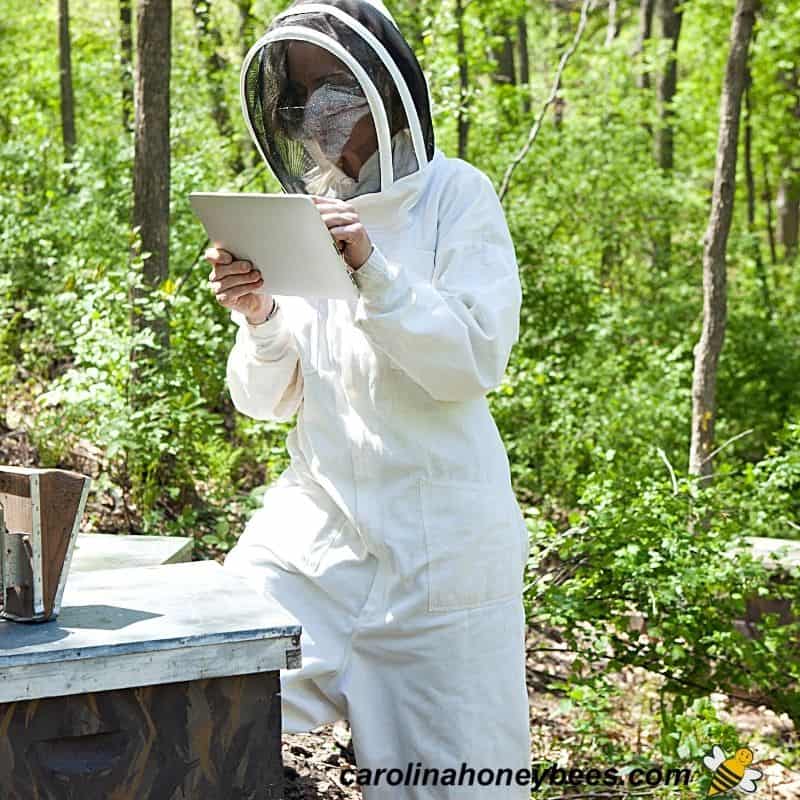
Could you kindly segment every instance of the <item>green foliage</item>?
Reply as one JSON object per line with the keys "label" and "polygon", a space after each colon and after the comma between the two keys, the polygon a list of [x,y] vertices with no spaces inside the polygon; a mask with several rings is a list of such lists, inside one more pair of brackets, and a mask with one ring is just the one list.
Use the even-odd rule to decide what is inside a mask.
{"label": "green foliage", "polygon": [[[637,477],[605,470],[603,475],[590,473],[566,530],[538,522],[531,526],[532,549],[529,612],[533,621],[562,630],[565,641],[578,654],[573,677],[580,682],[583,665],[604,658],[607,669],[638,665],[663,677],[664,696],[662,753],[677,755],[677,743],[670,740],[671,718],[684,712],[691,700],[719,690],[740,696],[745,690],[770,696],[772,707],[800,721],[800,706],[796,692],[788,688],[800,678],[800,660],[785,657],[796,645],[800,622],[780,626],[774,616],[758,622],[759,638],[747,638],[734,623],[747,617],[747,599],[767,596],[786,599],[796,615],[800,609],[800,582],[773,582],[769,571],[743,548],[738,516],[726,513],[731,502],[728,486],[698,490],[697,481],[676,473],[674,487],[669,477]],[[637,629],[636,618],[645,618],[644,632]]]}
{"label": "green foliage", "polygon": [[777,438],[777,443],[769,448],[767,456],[759,462],[746,464],[743,471],[744,475],[739,484],[740,493],[737,505],[739,523],[750,535],[792,539],[797,539],[800,528],[797,522],[800,517],[800,423],[788,423],[785,429]]}

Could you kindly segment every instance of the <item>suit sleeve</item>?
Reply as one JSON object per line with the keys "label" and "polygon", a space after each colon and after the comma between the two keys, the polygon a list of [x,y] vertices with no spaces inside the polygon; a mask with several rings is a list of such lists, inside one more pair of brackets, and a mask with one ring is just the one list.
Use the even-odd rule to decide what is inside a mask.
{"label": "suit sleeve", "polygon": [[232,310],[231,319],[238,324],[235,343],[227,358],[226,379],[234,407],[243,414],[259,420],[288,421],[297,411],[302,400],[304,385],[297,346],[283,315],[283,310],[279,307],[272,319],[258,326],[251,326],[242,314]]}
{"label": "suit sleeve", "polygon": [[369,259],[352,274],[361,292],[354,319],[368,337],[429,394],[439,401],[464,401],[483,396],[501,383],[513,346],[518,338],[522,295],[514,247],[500,202],[490,179],[474,167],[445,186],[438,212],[438,236],[432,281],[415,275],[402,261],[386,257],[376,245]]}

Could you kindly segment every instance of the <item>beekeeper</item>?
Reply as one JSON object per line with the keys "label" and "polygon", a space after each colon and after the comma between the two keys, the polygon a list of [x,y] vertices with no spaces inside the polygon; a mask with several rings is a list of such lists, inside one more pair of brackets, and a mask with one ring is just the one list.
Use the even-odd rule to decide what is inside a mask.
{"label": "beekeeper", "polygon": [[[268,489],[224,565],[281,605],[302,624],[302,668],[281,673],[283,731],[299,732],[342,719],[349,719],[358,770],[377,770],[464,769],[465,786],[375,785],[363,788],[365,798],[529,798],[530,787],[505,776],[530,767],[522,592],[529,537],[512,489],[506,451],[485,398],[500,383],[518,333],[521,292],[513,244],[494,186],[480,170],[435,148],[427,79],[386,8],[367,0],[329,0],[323,3],[297,2],[278,16],[245,58],[242,70],[242,103],[250,135],[285,191],[312,195],[360,290],[357,301],[272,297],[251,265],[211,249],[211,287],[239,327],[226,369],[233,404],[240,412],[259,420],[296,421],[286,440],[291,463]],[[494,769],[500,785],[469,785],[470,768],[486,782]]]}

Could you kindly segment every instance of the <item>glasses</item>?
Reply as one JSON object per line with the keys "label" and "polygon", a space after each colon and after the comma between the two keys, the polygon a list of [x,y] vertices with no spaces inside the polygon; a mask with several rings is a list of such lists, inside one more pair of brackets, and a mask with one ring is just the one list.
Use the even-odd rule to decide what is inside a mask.
{"label": "glasses", "polygon": [[[343,77],[339,79],[334,76],[325,80],[315,91],[326,86],[354,97],[365,98],[365,93],[359,82],[353,78]],[[276,107],[276,113],[283,124],[290,130],[297,130],[302,123],[305,105],[288,104]],[[298,94],[294,92],[293,100]]]}

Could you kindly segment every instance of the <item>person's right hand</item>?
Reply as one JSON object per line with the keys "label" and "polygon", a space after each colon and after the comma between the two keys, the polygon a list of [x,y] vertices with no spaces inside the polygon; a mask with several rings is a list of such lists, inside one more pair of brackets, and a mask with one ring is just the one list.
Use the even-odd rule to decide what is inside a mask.
{"label": "person's right hand", "polygon": [[262,277],[249,261],[237,260],[227,251],[211,247],[205,253],[205,257],[213,266],[209,276],[210,285],[218,302],[224,307],[242,313],[250,324],[255,325],[263,323],[273,306],[273,295],[258,292],[263,283]]}

